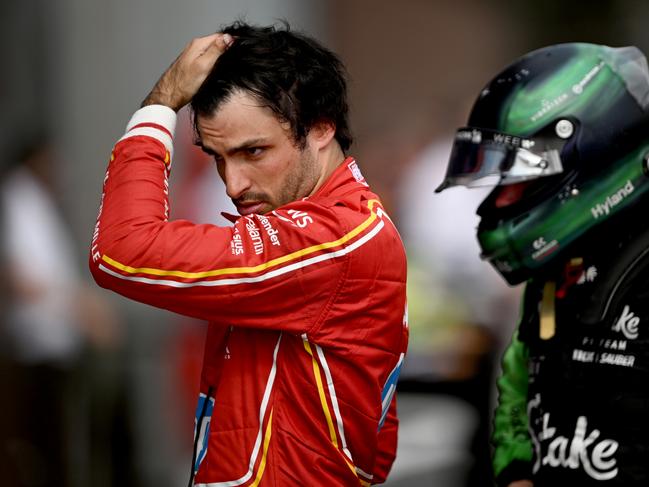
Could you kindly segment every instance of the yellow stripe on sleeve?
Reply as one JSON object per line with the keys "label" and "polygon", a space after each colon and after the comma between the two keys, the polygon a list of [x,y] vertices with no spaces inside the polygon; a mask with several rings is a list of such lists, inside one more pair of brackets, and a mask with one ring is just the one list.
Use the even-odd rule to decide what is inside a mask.
{"label": "yellow stripe on sleeve", "polygon": [[[121,263],[113,259],[106,255],[101,256],[103,261],[124,272],[130,274],[146,274],[156,276],[170,276],[191,279],[197,279],[220,276],[230,274],[249,274],[258,272],[299,258],[312,253],[341,245],[347,242],[356,236],[368,227],[377,217],[376,213],[372,212],[370,216],[365,221],[348,233],[339,239],[305,248],[271,260],[256,266],[227,268],[213,270],[200,272],[189,272],[177,270],[164,270],[146,267],[136,268]],[[368,207],[372,210],[377,200],[369,200]]]}

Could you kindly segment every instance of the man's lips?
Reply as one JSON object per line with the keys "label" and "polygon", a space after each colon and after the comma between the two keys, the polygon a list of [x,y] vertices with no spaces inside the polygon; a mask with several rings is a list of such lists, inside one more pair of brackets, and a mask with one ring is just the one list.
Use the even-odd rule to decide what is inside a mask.
{"label": "man's lips", "polygon": [[238,213],[243,216],[256,213],[260,213],[261,208],[264,206],[263,202],[246,202],[244,203],[235,203]]}

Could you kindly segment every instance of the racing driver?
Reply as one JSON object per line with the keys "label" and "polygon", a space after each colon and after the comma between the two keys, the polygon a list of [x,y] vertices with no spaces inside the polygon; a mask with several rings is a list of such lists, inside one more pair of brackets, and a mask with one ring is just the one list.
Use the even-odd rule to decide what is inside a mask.
{"label": "racing driver", "polygon": [[644,55],[635,47],[613,48],[584,42],[548,46],[521,57],[499,74],[482,90],[470,114],[468,126],[458,130],[444,186],[497,184],[478,209],[480,220],[477,232],[483,255],[511,285],[526,281],[520,324],[504,356],[493,435],[495,454],[493,462],[498,485],[511,487],[580,486],[649,486],[649,228],[645,222],[649,204],[649,72]]}
{"label": "racing driver", "polygon": [[[345,155],[350,146],[344,68],[334,54],[309,37],[289,30],[287,26],[260,27],[238,22],[215,34],[193,40],[158,81],[113,149],[104,182],[102,202],[92,242],[90,268],[98,284],[134,300],[209,321],[195,428],[195,447],[190,486],[362,486],[384,482],[395,455],[397,427],[395,389],[407,345],[406,258],[399,235],[352,158]],[[210,155],[238,212],[229,226],[201,225],[169,218],[168,183],[176,112],[191,101],[198,144]]]}

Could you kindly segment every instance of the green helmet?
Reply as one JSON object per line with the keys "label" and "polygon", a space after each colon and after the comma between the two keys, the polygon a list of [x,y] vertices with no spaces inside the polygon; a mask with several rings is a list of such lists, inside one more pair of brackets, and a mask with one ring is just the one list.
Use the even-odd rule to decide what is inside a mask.
{"label": "green helmet", "polygon": [[458,130],[445,179],[437,191],[455,185],[476,186],[488,184],[497,185],[478,208],[479,217],[478,238],[484,259],[488,260],[511,285],[522,282],[555,262],[560,255],[605,223],[615,220],[644,204],[649,188],[647,165],[649,150],[649,71],[644,55],[635,47],[614,48],[584,43],[570,43],[551,46],[534,51],[520,58],[503,71],[482,90],[472,109],[467,126]]}

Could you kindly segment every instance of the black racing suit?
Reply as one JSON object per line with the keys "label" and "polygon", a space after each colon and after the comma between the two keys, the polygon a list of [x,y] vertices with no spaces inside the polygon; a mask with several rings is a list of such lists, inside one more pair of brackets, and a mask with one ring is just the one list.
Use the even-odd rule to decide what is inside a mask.
{"label": "black racing suit", "polygon": [[508,485],[512,480],[532,479],[535,487],[571,485],[578,486],[649,486],[649,237],[626,238],[627,242],[604,245],[596,239],[589,241],[592,251],[566,259],[549,275],[529,281],[525,292],[521,322],[504,357],[502,374],[498,381],[499,403],[495,414],[493,440],[495,446],[494,467],[498,485]]}

